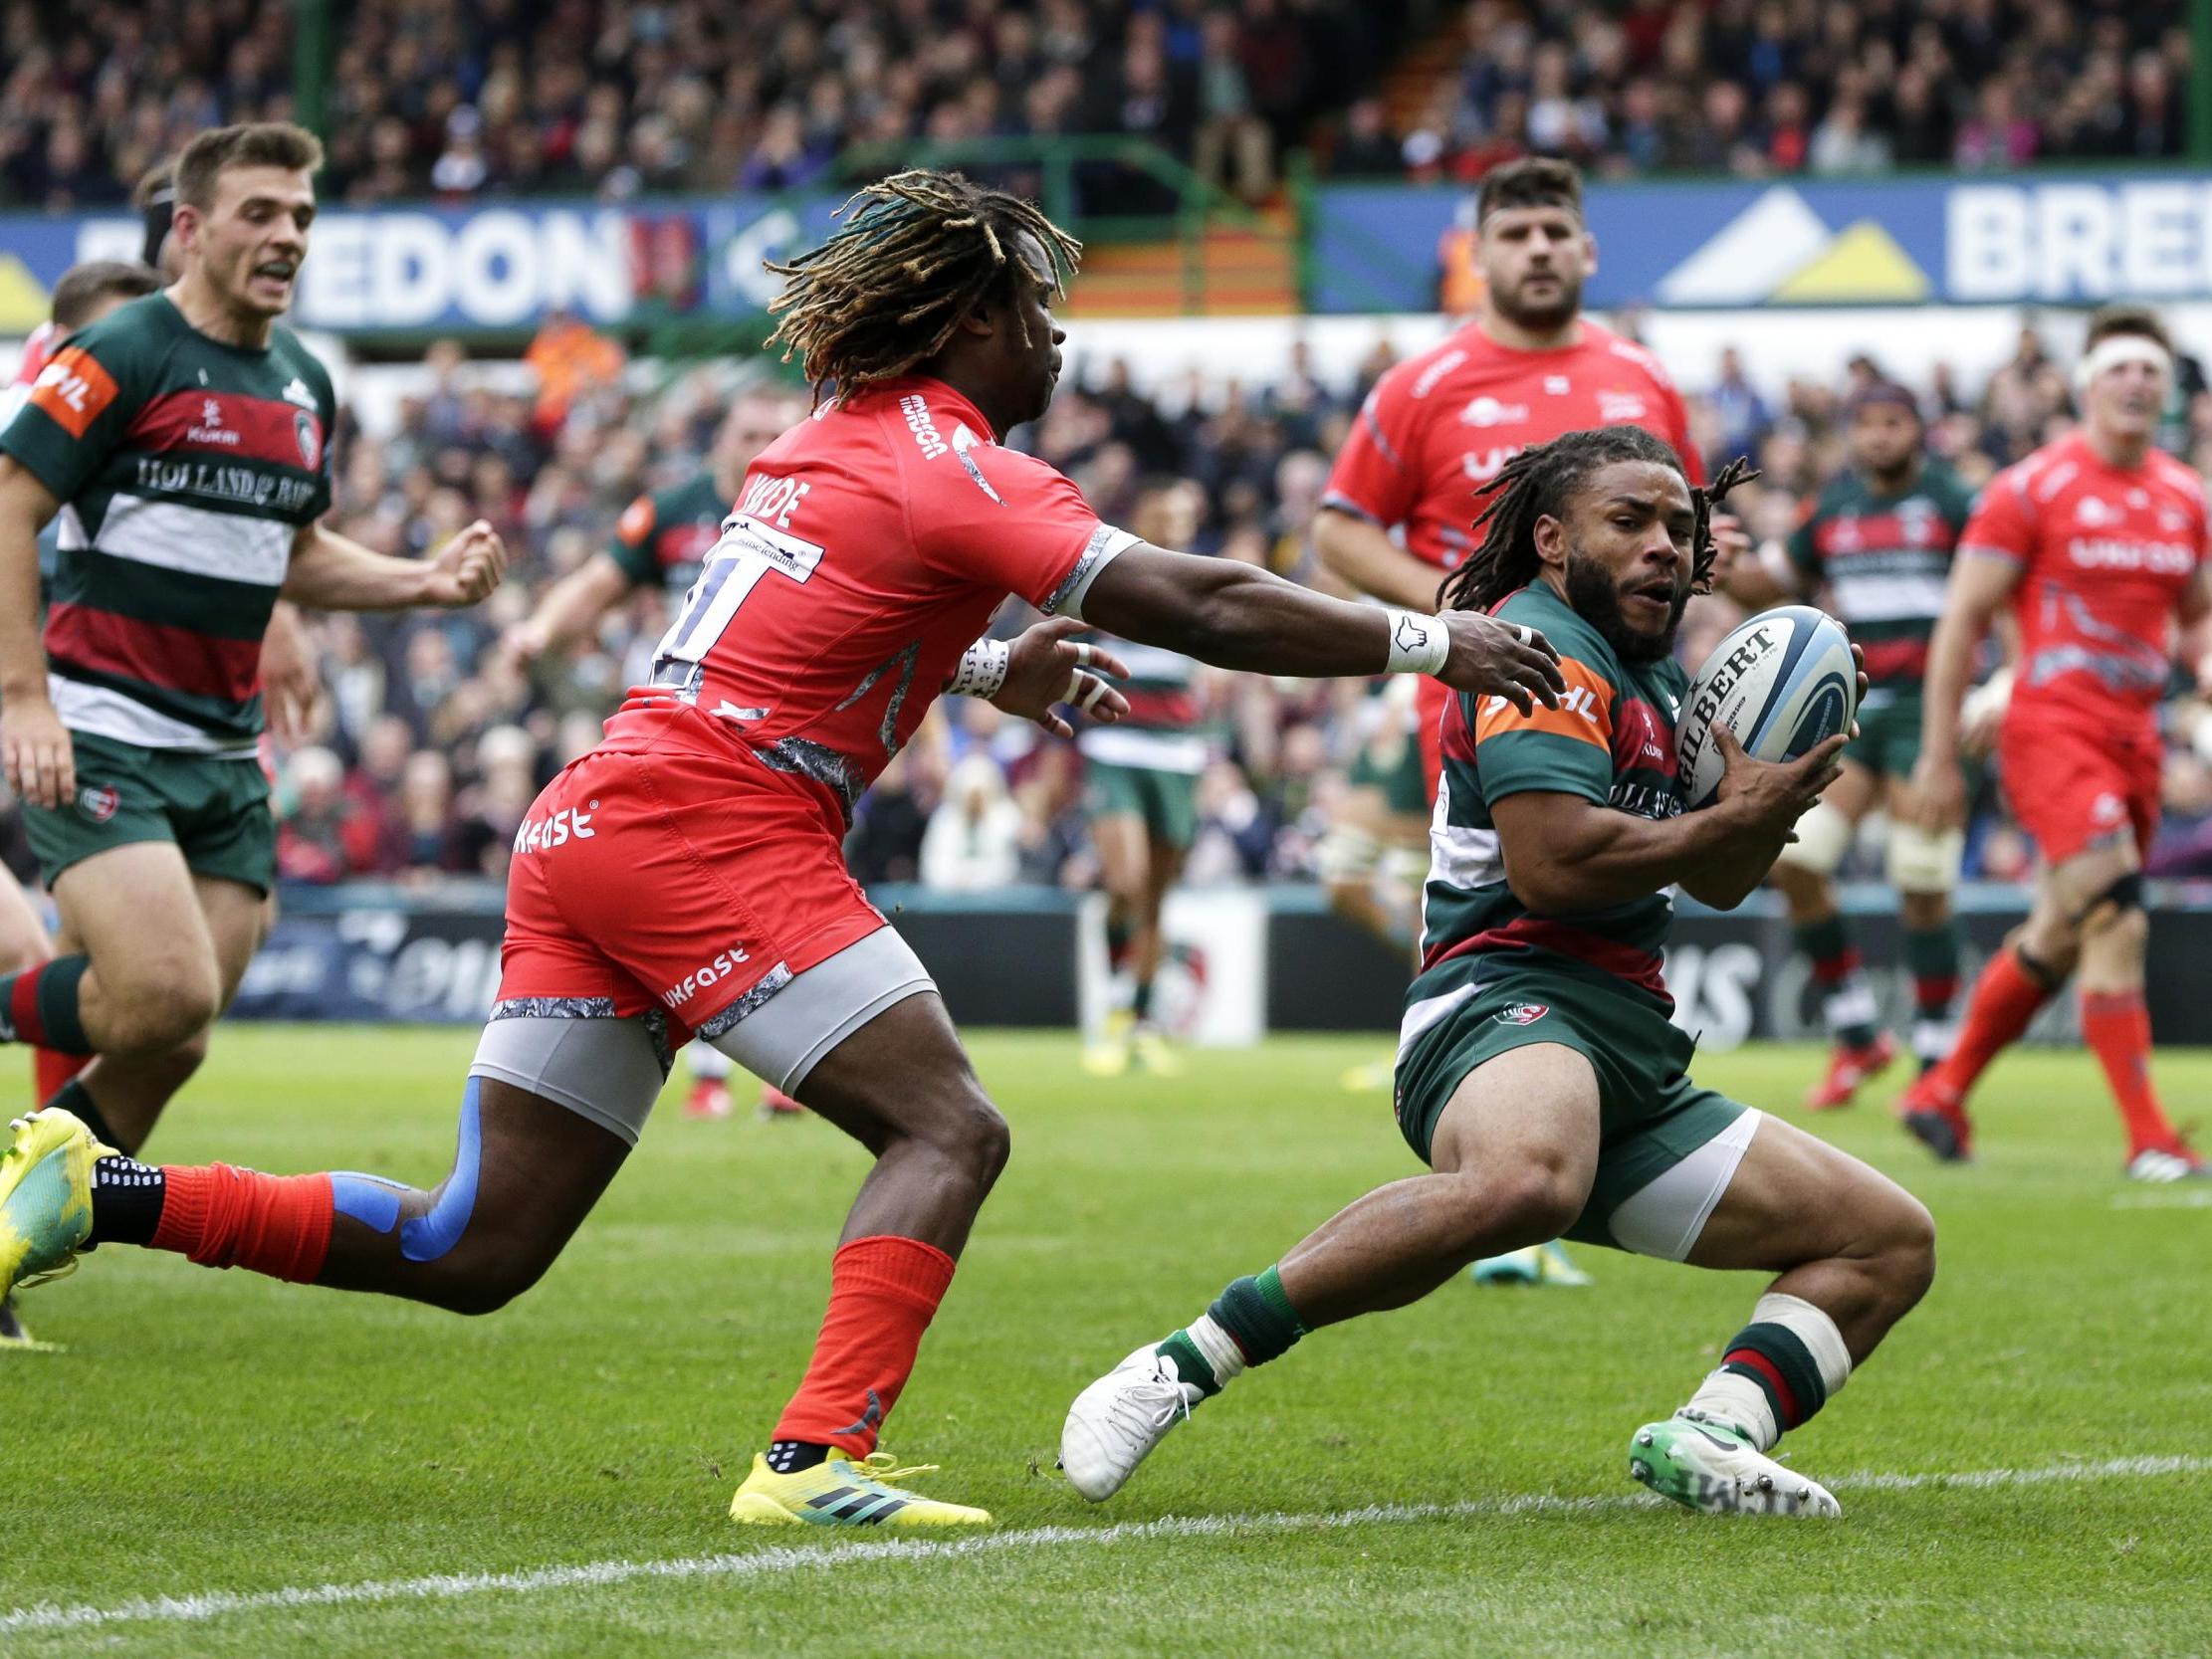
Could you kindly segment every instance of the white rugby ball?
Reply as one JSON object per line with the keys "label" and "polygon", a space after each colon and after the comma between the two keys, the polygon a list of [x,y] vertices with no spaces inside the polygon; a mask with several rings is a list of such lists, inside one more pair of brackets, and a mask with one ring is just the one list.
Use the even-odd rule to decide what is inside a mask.
{"label": "white rugby ball", "polygon": [[1776,763],[1796,759],[1828,737],[1849,729],[1857,709],[1857,670],[1847,632],[1840,622],[1813,606],[1793,605],[1765,611],[1744,621],[1721,641],[1694,675],[1676,725],[1677,779],[1686,806],[1693,811],[1711,803],[1726,768],[1709,732],[1716,722],[1729,727],[1750,757]]}

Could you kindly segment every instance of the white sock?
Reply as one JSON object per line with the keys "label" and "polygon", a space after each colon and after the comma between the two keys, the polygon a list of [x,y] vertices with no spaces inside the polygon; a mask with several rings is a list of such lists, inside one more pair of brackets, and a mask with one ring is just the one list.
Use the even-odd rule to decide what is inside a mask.
{"label": "white sock", "polygon": [[1760,1451],[1768,1450],[1780,1439],[1780,1429],[1764,1391],[1747,1377],[1717,1368],[1708,1374],[1681,1411],[1705,1414],[1740,1427]]}
{"label": "white sock", "polygon": [[1753,1323],[1771,1323],[1785,1326],[1805,1344],[1820,1372],[1826,1398],[1832,1399],[1847,1381],[1853,1366],[1843,1336],[1832,1318],[1817,1306],[1794,1296],[1769,1292],[1761,1297],[1753,1310]]}
{"label": "white sock", "polygon": [[1224,1386],[1246,1367],[1242,1352],[1228,1333],[1207,1314],[1201,1316],[1186,1328],[1192,1343],[1206,1359],[1217,1386]]}

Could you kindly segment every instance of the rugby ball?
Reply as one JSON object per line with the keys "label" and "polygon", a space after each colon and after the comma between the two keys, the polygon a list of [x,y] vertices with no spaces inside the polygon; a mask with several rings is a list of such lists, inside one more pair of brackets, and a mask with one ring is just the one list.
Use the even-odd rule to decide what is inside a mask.
{"label": "rugby ball", "polygon": [[1772,762],[1794,761],[1829,736],[1848,730],[1857,711],[1857,670],[1847,632],[1840,622],[1813,606],[1794,605],[1761,612],[1737,626],[1714,649],[1692,679],[1676,726],[1677,781],[1688,810],[1710,805],[1726,768],[1710,733],[1714,723],[1725,724],[1751,757]]}

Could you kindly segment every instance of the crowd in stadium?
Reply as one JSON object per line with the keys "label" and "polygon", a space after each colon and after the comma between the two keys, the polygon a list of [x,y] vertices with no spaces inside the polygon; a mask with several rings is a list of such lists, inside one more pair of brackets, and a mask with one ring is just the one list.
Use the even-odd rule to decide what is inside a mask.
{"label": "crowd in stadium", "polygon": [[[1465,62],[1398,131],[1374,84],[1414,7],[1329,0],[975,0],[858,8],[823,0],[763,0],[745,7],[566,0],[547,8],[510,1],[343,0],[332,7],[334,61],[328,196],[353,203],[497,193],[775,190],[821,180],[842,151],[946,140],[1114,132],[1147,136],[1252,199],[1267,194],[1282,150],[1322,123],[1335,172],[1473,178],[1500,160],[1530,152],[1563,154],[1609,173],[1850,174],[1915,164],[1987,169],[2058,159],[2170,157],[2181,153],[2189,43],[2179,5],[2042,0],[1876,0],[1836,7],[1800,0],[1467,5]],[[145,169],[206,124],[292,114],[293,7],[276,0],[157,0],[52,11],[16,0],[0,12],[0,200],[64,209],[120,202]],[[1088,211],[1162,211],[1158,183],[1108,166],[1081,175]]]}
{"label": "crowd in stadium", "polygon": [[[280,788],[284,874],[311,883],[371,875],[411,882],[504,873],[509,842],[543,779],[595,740],[600,720],[642,668],[667,619],[663,594],[646,584],[580,648],[522,668],[498,644],[552,581],[606,545],[617,516],[637,494],[696,475],[732,393],[716,370],[700,369],[650,393],[627,390],[620,375],[562,383],[562,397],[497,391],[473,376],[457,345],[432,351],[435,379],[387,440],[352,434],[341,451],[336,525],[388,551],[429,549],[477,516],[492,520],[517,554],[508,584],[482,610],[406,617],[334,617],[320,622],[330,697],[316,740],[289,759]],[[1150,494],[1195,486],[1199,550],[1322,582],[1307,533],[1333,454],[1366,388],[1392,358],[1382,340],[1354,383],[1326,384],[1297,353],[1262,385],[1139,393],[1121,363],[1094,364],[1089,386],[1062,388],[1047,418],[1015,439],[1069,472],[1109,522],[1143,521]],[[1080,757],[973,699],[948,701],[860,809],[850,849],[861,878],[981,887],[1015,880],[1088,887],[1097,873],[1083,822]],[[1208,672],[1205,682],[1218,757],[1204,777],[1194,879],[1310,878],[1320,831],[1363,734],[1353,686],[1287,683]],[[1765,384],[1730,351],[1709,368],[1680,364],[1702,453],[1754,455],[1766,477],[1738,500],[1757,537],[1785,535],[1801,503],[1842,463],[1839,411],[1849,385]],[[1974,484],[2062,428],[2072,407],[2066,381],[2029,325],[2014,356],[1978,387],[1939,366],[1921,387],[1933,444]],[[2172,706],[2168,819],[2154,869],[2212,876],[2212,742],[2191,746],[2204,714],[2188,702]],[[1996,880],[2023,876],[2030,851],[1987,790],[1970,849],[1971,869]],[[2212,459],[2212,394],[2199,392],[2173,424],[2172,447]],[[1704,601],[1685,627],[1683,654],[1693,662],[1733,618],[1725,600]],[[781,391],[781,416],[804,409],[800,393]],[[1863,358],[1854,375],[1882,372]]]}
{"label": "crowd in stadium", "polygon": [[[1130,6],[1108,0],[993,0],[858,7],[822,0],[759,0],[743,7],[572,0],[546,6],[491,0],[461,7],[428,0],[341,0],[332,7],[334,66],[327,195],[353,203],[505,193],[601,193],[786,188],[819,180],[842,149],[973,138],[1105,132],[1140,133],[1262,195],[1277,148],[1375,75],[1409,8],[1401,4],[1269,0]],[[50,13],[24,2],[0,9],[0,198],[59,208],[119,202],[142,171],[198,129],[222,120],[290,117],[294,7],[277,0],[154,0]],[[1105,176],[1098,188],[1127,194],[1137,183]]]}
{"label": "crowd in stadium", "polygon": [[[1835,6],[1808,0],[1716,0],[1711,6],[1633,0],[1625,7],[1584,4],[1517,6],[1506,0],[1475,0],[1465,11],[1467,46],[1457,83],[1440,85],[1395,163],[1370,143],[1361,148],[1360,169],[1474,178],[1499,161],[1529,152],[1562,154],[1615,176],[1685,170],[1743,175],[1862,174],[1914,164],[1990,171],[2052,160],[2154,159],[2182,154],[2189,56],[2188,33],[2180,5],[2070,4],[2068,0],[1874,0]],[[1377,110],[1355,116],[1372,139]]]}

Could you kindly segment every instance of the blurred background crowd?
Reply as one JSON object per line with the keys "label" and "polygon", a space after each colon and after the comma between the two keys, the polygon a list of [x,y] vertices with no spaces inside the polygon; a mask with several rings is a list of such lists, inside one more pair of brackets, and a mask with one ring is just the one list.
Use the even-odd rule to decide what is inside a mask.
{"label": "blurred background crowd", "polygon": [[[1567,155],[1602,173],[1853,174],[1916,165],[1991,170],[2065,159],[2173,157],[2182,153],[2190,37],[2179,0],[1476,0],[1464,9],[1464,57],[1434,76],[1382,74],[1416,21],[1437,10],[1402,0],[95,0],[62,8],[4,0],[0,24],[0,201],[62,209],[120,202],[143,171],[198,129],[230,119],[293,117],[293,53],[308,11],[323,17],[335,58],[327,197],[351,203],[542,193],[588,195],[777,189],[819,181],[841,157],[938,140],[1113,133],[1146,137],[1255,200],[1266,195],[1285,148],[1307,142],[1336,174],[1476,177],[1496,162],[1533,151]],[[1085,175],[1088,211],[1158,211],[1142,175],[1103,165]]]}
{"label": "blurred background crowd", "polygon": [[[557,400],[539,388],[501,391],[449,342],[433,348],[430,389],[404,401],[390,437],[348,432],[339,450],[336,524],[391,552],[428,552],[477,516],[497,524],[516,553],[509,583],[479,612],[317,620],[329,697],[313,742],[284,759],[280,787],[285,875],[316,883],[369,875],[410,882],[504,874],[509,844],[540,783],[595,739],[600,720],[642,673],[669,614],[663,590],[642,585],[576,647],[522,664],[500,642],[550,583],[608,545],[616,518],[636,496],[698,475],[724,419],[769,431],[804,413],[803,395],[779,386],[734,389],[722,364],[664,376],[625,371],[609,343],[596,376],[563,379]],[[1313,555],[1308,529],[1348,419],[1394,354],[1381,333],[1357,377],[1336,385],[1317,378],[1299,350],[1262,381],[1136,391],[1125,362],[1087,363],[1087,384],[1063,385],[1047,418],[1012,439],[1070,473],[1105,519],[1134,526],[1156,518],[1172,494],[1199,552],[1255,563],[1297,580],[1329,584]],[[861,807],[851,839],[861,878],[978,887],[1017,880],[1085,888],[1096,874],[1082,815],[1082,763],[1075,750],[969,699],[948,700]],[[1362,743],[1393,747],[1403,734],[1375,728],[1357,685],[1286,682],[1207,671],[1202,688],[1217,758],[1204,777],[1194,879],[1311,878],[1317,840]],[[1756,537],[1786,535],[1803,504],[1844,463],[1839,415],[1850,384],[1759,383],[1730,349],[1711,365],[1677,364],[1705,456],[1753,455],[1765,477],[1737,500]],[[1933,448],[1973,484],[2065,429],[2073,411],[2068,383],[2030,322],[2013,357],[1977,386],[1939,364],[1921,375],[1861,357],[1853,376],[1898,375],[1920,392]],[[2168,819],[2154,867],[2167,874],[2212,874],[2212,720],[2190,701],[2171,705]],[[1985,788],[1969,852],[1972,873],[2012,880],[2026,872],[2029,849]],[[2212,399],[2199,380],[2171,422],[2171,448],[2212,462]],[[1685,625],[1681,653],[1693,663],[1735,618],[1727,602],[1699,601]]]}

